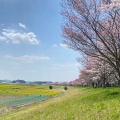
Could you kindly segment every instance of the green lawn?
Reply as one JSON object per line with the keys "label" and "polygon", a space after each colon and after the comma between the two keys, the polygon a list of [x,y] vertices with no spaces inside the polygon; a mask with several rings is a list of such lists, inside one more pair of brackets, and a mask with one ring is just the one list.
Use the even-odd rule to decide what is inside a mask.
{"label": "green lawn", "polygon": [[120,88],[104,88],[106,89],[98,88],[95,89],[91,88],[86,88],[72,87],[68,87],[69,89],[61,96],[47,100],[47,101],[40,102],[35,104],[33,104],[24,108],[21,108],[17,110],[12,111],[8,113],[0,115],[0,120],[120,120]]}

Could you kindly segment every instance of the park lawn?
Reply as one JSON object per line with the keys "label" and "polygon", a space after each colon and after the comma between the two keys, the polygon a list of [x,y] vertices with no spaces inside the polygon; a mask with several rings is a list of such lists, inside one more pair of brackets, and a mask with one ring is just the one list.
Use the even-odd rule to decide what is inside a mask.
{"label": "park lawn", "polygon": [[44,101],[22,108],[18,109],[19,110],[14,110],[8,113],[0,115],[0,120],[120,120],[120,88],[104,88],[106,89],[100,88],[94,88],[96,89],[90,88],[72,87],[68,87],[68,89],[63,95]]}

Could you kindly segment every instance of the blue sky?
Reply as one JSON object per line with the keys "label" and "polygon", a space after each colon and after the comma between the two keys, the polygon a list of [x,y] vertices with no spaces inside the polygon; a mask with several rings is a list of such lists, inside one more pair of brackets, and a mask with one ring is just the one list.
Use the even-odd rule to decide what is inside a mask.
{"label": "blue sky", "polygon": [[63,23],[63,20],[60,14],[61,9],[60,4],[61,0],[0,0],[0,56],[0,79],[23,79],[27,81],[69,81],[73,80],[77,78],[79,74],[79,70],[78,69],[79,65],[76,60],[76,58],[80,56],[79,55],[78,53],[65,47],[62,43],[63,38],[61,36],[62,32],[61,27]]}

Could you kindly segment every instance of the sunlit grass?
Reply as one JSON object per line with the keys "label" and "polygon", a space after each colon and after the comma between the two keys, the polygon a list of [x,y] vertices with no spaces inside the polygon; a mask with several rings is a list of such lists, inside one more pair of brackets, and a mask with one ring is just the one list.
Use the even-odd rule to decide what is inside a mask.
{"label": "sunlit grass", "polygon": [[25,108],[24,108],[17,110],[11,112],[0,116],[0,119],[3,120],[28,120],[26,119],[33,120],[120,120],[120,89],[118,88],[108,88],[104,89],[100,88],[92,89],[94,88],[80,88],[68,87],[68,89],[63,95],[56,98],[51,99],[47,101],[39,102],[41,103],[34,104]]}

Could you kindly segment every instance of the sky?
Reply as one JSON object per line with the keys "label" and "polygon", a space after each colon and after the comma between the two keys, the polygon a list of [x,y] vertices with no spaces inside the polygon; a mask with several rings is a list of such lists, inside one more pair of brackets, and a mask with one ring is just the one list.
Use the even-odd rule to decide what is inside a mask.
{"label": "sky", "polygon": [[61,0],[0,0],[0,56],[0,79],[4,79],[13,80],[20,79],[28,81],[50,81],[57,82],[70,81],[78,78],[79,72],[78,66],[80,66],[76,59],[79,55],[77,52],[66,47],[62,42],[63,38],[62,37],[62,30],[61,28],[63,24],[63,19],[60,14],[61,8],[60,4]]}

